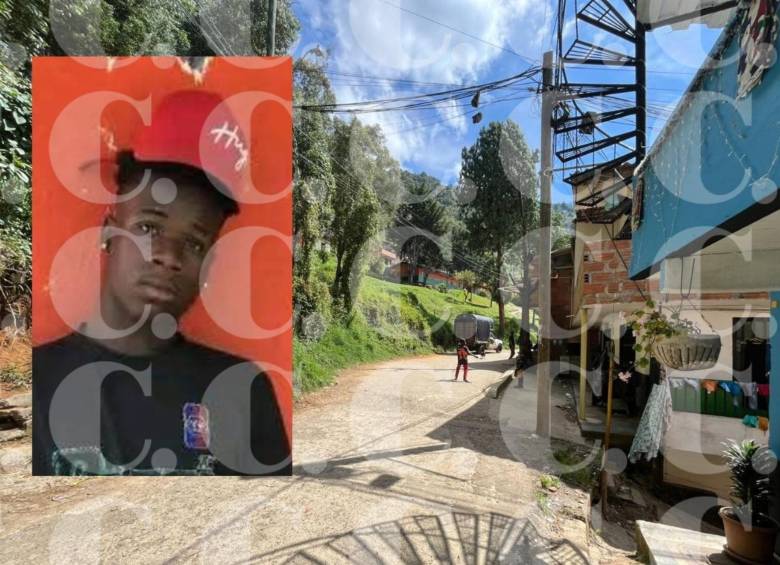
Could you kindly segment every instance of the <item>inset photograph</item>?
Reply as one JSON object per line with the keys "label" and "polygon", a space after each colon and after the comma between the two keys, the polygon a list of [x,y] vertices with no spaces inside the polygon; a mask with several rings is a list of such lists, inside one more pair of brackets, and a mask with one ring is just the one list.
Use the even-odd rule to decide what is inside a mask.
{"label": "inset photograph", "polygon": [[183,58],[179,57],[65,58],[33,59],[33,475],[291,475],[292,365],[292,67],[290,58]]}

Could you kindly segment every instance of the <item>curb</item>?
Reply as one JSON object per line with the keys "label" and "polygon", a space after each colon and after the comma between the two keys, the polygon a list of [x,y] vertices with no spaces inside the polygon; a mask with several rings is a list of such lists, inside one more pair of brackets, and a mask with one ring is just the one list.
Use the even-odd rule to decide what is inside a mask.
{"label": "curb", "polygon": [[497,385],[492,392],[492,397],[495,399],[499,398],[499,397],[504,390],[514,378],[514,369],[510,369],[505,372],[502,376],[500,380]]}

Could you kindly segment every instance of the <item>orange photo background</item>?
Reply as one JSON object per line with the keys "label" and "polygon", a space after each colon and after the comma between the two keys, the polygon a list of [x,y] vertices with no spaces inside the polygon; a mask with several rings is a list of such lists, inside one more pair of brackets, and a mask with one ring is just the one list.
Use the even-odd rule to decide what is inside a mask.
{"label": "orange photo background", "polygon": [[[290,58],[252,59],[211,58],[202,76],[195,76],[174,57],[106,58],[43,58],[33,59],[33,341],[35,346],[61,337],[72,331],[55,308],[51,294],[61,297],[57,304],[68,303],[68,318],[87,317],[97,297],[100,281],[90,274],[99,262],[99,238],[88,238],[67,253],[67,260],[58,262],[56,272],[51,269],[55,256],[67,241],[84,230],[101,226],[107,205],[88,201],[76,195],[84,182],[103,183],[105,190],[115,190],[107,166],[95,166],[94,179],[87,180],[88,171],[75,174],[85,162],[110,159],[112,151],[128,148],[144,119],[130,103],[121,101],[109,102],[102,111],[85,111],[63,135],[54,122],[79,98],[100,92],[120,93],[139,102],[150,99],[152,109],[169,93],[179,90],[200,89],[220,95],[226,101],[250,143],[251,179],[265,202],[256,204],[240,203],[240,213],[227,221],[221,236],[242,227],[259,226],[278,232],[282,237],[262,237],[255,242],[249,255],[222,247],[208,274],[209,291],[226,314],[250,311],[253,322],[273,335],[262,337],[239,337],[213,320],[199,299],[183,319],[180,330],[194,341],[253,360],[263,367],[272,380],[288,434],[291,439],[292,399],[292,190],[292,66]],[[281,99],[282,103],[262,102],[247,110],[251,96],[234,96],[253,91]],[[238,280],[231,272],[231,267],[250,261],[250,280]],[[54,159],[58,169],[74,172],[63,180],[55,174]],[[103,139],[99,155],[94,154],[95,138]],[[231,95],[246,107],[238,108],[231,106]],[[63,182],[72,183],[70,191]]]}

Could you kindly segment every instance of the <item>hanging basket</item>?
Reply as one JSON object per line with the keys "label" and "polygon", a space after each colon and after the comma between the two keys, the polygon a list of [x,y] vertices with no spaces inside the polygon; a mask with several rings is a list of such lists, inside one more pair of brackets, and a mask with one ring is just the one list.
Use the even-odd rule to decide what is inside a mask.
{"label": "hanging basket", "polygon": [[717,334],[694,334],[690,335],[680,335],[659,339],[653,346],[653,352],[657,360],[667,367],[675,370],[688,371],[711,369],[717,362],[721,348],[721,337]]}

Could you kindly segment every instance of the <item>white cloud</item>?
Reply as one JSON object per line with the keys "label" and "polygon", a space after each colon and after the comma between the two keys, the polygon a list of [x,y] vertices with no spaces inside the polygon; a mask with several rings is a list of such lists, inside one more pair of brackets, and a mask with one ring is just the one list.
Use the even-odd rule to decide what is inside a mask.
{"label": "white cloud", "polygon": [[[359,0],[347,2],[332,0],[329,5],[338,40],[346,56],[338,62],[347,68],[369,71],[379,68],[401,76],[441,82],[460,82],[474,79],[494,60],[506,52],[487,43],[510,49],[515,45],[524,50],[537,43],[540,17],[544,18],[544,9],[532,8],[540,5],[529,0],[453,0],[435,3],[422,0]],[[449,26],[482,40],[475,39],[443,26]],[[538,59],[538,49],[535,54],[531,59]]]}
{"label": "white cloud", "polygon": [[[329,26],[331,60],[328,69],[337,73],[425,82],[421,84],[334,77],[333,86],[339,102],[383,99],[446,89],[449,85],[473,84],[500,77],[491,72],[494,66],[510,59],[520,71],[530,63],[506,51],[514,51],[534,61],[540,60],[541,50],[550,37],[553,9],[550,3],[533,0],[451,0],[445,2],[431,2],[423,0],[333,0],[317,3],[312,0],[301,0],[302,9],[320,26]],[[359,115],[362,122],[382,126],[390,150],[403,166],[423,169],[447,182],[455,182],[460,166],[460,150],[466,143],[473,110],[462,101],[440,104],[435,110],[377,113]],[[450,26],[482,40],[475,39],[443,26]],[[403,11],[415,12],[423,17]]]}

